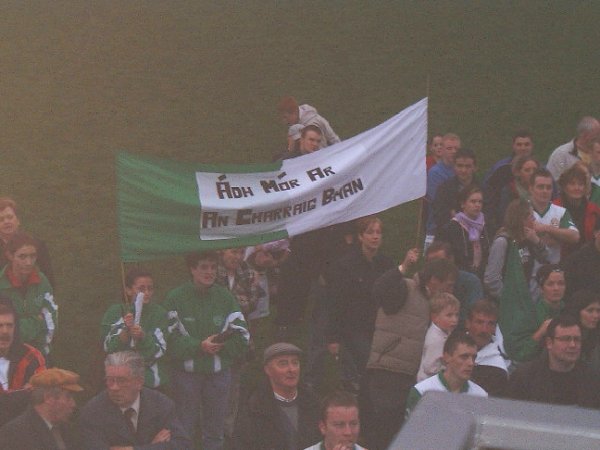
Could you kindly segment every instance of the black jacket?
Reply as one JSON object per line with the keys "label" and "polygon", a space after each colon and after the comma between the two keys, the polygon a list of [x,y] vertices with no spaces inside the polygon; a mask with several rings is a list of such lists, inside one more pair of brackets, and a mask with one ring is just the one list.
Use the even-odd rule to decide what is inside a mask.
{"label": "black jacket", "polygon": [[[0,450],[58,450],[51,432],[44,421],[33,408],[28,408],[26,412],[0,428]],[[78,431],[74,426],[61,425],[60,428],[61,435],[66,445],[67,449],[79,450],[83,448]]]}
{"label": "black jacket", "polygon": [[[561,404],[560,396],[570,386],[556,385],[552,382],[553,377],[549,365],[548,356],[544,353],[537,358],[521,365],[511,374],[507,391],[507,396],[514,399],[554,404]],[[579,361],[572,371],[577,406],[597,409],[600,408],[600,388],[599,375],[586,363]]]}
{"label": "black jacket", "polygon": [[[288,441],[285,435],[285,427],[270,385],[265,382],[244,402],[240,405],[235,426],[233,438],[233,450],[286,450]],[[302,450],[316,443],[322,439],[318,426],[319,416],[319,409],[317,399],[306,389],[299,387],[297,400],[298,404],[298,450]]]}
{"label": "black jacket", "polygon": [[375,319],[379,305],[373,297],[372,292],[375,281],[384,273],[395,265],[391,259],[384,255],[377,254],[370,263],[364,256],[360,248],[356,247],[334,263],[328,288],[329,309],[328,309],[330,326],[327,332],[327,338],[329,342],[340,342],[341,336],[350,336],[357,333],[373,335]]}

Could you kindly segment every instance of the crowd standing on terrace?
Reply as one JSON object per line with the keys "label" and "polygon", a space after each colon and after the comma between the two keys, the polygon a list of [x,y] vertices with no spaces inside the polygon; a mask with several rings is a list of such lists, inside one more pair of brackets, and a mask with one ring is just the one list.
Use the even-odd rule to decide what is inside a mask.
{"label": "crowd standing on terrace", "polygon": [[[46,243],[21,229],[17,204],[5,196],[0,201],[0,449],[165,449],[310,450],[385,449],[429,390],[600,408],[600,123],[593,117],[583,117],[577,125],[574,137],[553,152],[545,165],[536,158],[533,134],[525,128],[514,133],[510,152],[479,178],[476,150],[464,148],[457,133],[431,136],[427,161],[427,192],[423,200],[424,246],[410,249],[398,262],[380,252],[385,225],[375,215],[254,247],[188,253],[185,258],[189,280],[160,299],[154,298],[154,274],[140,267],[131,268],[124,278],[124,301],[110,306],[97,326],[98,340],[105,353],[104,372],[105,388],[75,412],[75,394],[83,389],[76,373],[55,367],[52,348],[60,304],[53,297],[54,276]],[[279,104],[279,113],[288,126],[288,138],[277,159],[296,158],[341,141],[327,120],[313,107],[286,96]],[[243,383],[250,362],[262,364],[262,382],[248,390]],[[265,346],[257,341],[267,324],[273,325]],[[331,363],[338,381],[331,384]]]}

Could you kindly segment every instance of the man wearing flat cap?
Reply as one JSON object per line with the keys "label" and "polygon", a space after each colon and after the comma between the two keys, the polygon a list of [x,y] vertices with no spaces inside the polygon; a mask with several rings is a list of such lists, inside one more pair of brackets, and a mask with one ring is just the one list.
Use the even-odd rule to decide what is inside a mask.
{"label": "man wearing flat cap", "polygon": [[233,439],[233,448],[237,450],[301,450],[321,439],[318,426],[319,416],[318,402],[312,393],[299,384],[300,374],[300,356],[303,352],[291,343],[275,343],[264,351],[263,363],[266,380],[248,399],[242,406],[238,414]]}
{"label": "man wearing flat cap", "polygon": [[57,368],[51,368],[38,373],[31,377],[30,383],[33,388],[31,395],[31,406],[26,412],[3,426],[0,430],[0,450],[76,450],[82,448],[77,430],[69,424],[69,420],[76,406],[73,393],[84,390],[79,384],[79,375],[73,372]]}

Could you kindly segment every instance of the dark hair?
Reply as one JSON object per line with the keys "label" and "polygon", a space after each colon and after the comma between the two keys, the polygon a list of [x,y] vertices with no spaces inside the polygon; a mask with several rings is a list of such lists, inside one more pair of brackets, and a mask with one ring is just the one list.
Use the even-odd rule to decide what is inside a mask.
{"label": "dark hair", "polygon": [[344,391],[337,390],[324,397],[321,403],[320,414],[320,420],[326,423],[327,419],[327,410],[332,407],[345,407],[350,408],[354,407],[358,408],[358,402],[355,396],[348,392]]}
{"label": "dark hair", "polygon": [[461,148],[459,149],[458,149],[455,155],[455,161],[458,159],[472,159],[475,164],[476,164],[477,160],[474,151],[468,148]]}
{"label": "dark hair", "polygon": [[530,186],[533,186],[535,183],[535,179],[539,177],[548,178],[552,179],[553,181],[553,177],[551,173],[544,167],[539,167],[531,174],[530,181]]}
{"label": "dark hair", "polygon": [[540,164],[538,160],[532,156],[530,155],[522,155],[513,159],[511,163],[511,171],[514,175],[521,170],[526,163],[531,161],[536,163],[537,168],[539,168]]}
{"label": "dark hair", "polygon": [[301,132],[301,137],[303,138],[305,137],[307,132],[312,131],[318,133],[321,137],[323,134],[323,133],[321,129],[317,126],[311,124],[304,127]]}
{"label": "dark hair", "polygon": [[554,338],[556,329],[559,325],[562,328],[577,326],[581,329],[578,318],[577,318],[570,314],[564,314],[564,313],[551,320],[547,328],[546,335],[547,338]]}
{"label": "dark hair", "polygon": [[462,189],[459,193],[457,198],[460,206],[468,200],[470,196],[476,193],[481,193],[483,198],[483,193],[482,189],[478,186],[474,184],[470,184]]}
{"label": "dark hair", "polygon": [[425,264],[419,276],[421,286],[423,286],[434,277],[440,280],[444,281],[451,277],[456,279],[458,275],[458,269],[452,261],[444,259],[428,262]]}
{"label": "dark hair", "polygon": [[597,293],[589,289],[580,289],[574,293],[567,299],[566,306],[564,312],[573,316],[578,317],[581,311],[586,308],[593,303],[600,303],[600,293]]}
{"label": "dark hair", "polygon": [[523,128],[515,131],[512,137],[512,141],[514,144],[514,141],[518,138],[528,138],[532,139],[533,138],[532,133],[527,129]]}
{"label": "dark hair", "polygon": [[497,305],[492,301],[486,299],[482,299],[475,302],[469,306],[467,319],[472,319],[475,314],[483,314],[488,316],[492,316],[498,318],[499,314],[499,309]]}
{"label": "dark hair", "polygon": [[219,262],[219,255],[217,251],[213,250],[209,250],[207,251],[195,252],[187,254],[185,257],[185,262],[188,269],[197,268],[199,261],[204,260],[214,261],[217,265]]}
{"label": "dark hair", "polygon": [[425,260],[431,253],[436,253],[440,251],[444,251],[449,259],[453,259],[454,255],[453,250],[450,244],[445,241],[434,240],[434,242],[429,245],[425,252]]}
{"label": "dark hair", "polygon": [[465,344],[469,346],[477,348],[477,345],[474,339],[463,331],[457,331],[452,332],[449,336],[444,344],[443,352],[451,355],[455,352],[459,344]]}
{"label": "dark hair", "polygon": [[137,279],[143,277],[153,278],[150,272],[144,269],[138,268],[137,267],[129,270],[125,276],[125,287],[131,288]]}
{"label": "dark hair", "polygon": [[4,250],[8,253],[13,254],[21,248],[26,245],[34,246],[37,252],[38,244],[35,238],[28,234],[23,232],[16,232],[10,239],[7,243]]}
{"label": "dark hair", "polygon": [[16,310],[15,310],[13,302],[10,298],[3,294],[0,294],[0,315],[5,315],[12,314],[16,321],[17,314]]}
{"label": "dark hair", "polygon": [[542,287],[552,273],[555,272],[564,273],[564,270],[557,264],[545,264],[538,269],[536,276],[536,280],[539,286]]}

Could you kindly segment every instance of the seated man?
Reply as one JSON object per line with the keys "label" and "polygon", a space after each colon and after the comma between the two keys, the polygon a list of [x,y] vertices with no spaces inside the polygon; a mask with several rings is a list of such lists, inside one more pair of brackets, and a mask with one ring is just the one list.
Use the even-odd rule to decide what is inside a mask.
{"label": "seated man", "polygon": [[320,442],[312,446],[304,450],[366,450],[356,443],[360,433],[360,427],[358,403],[354,395],[348,392],[342,391],[337,391],[327,396],[323,401],[321,409],[321,417],[319,423],[319,427],[324,439]]}
{"label": "seated man", "polygon": [[192,444],[176,414],[174,402],[158,391],[143,387],[144,381],[144,358],[139,354],[130,350],[109,354],[105,360],[106,389],[88,402],[81,411],[80,422],[83,444],[82,448],[89,450],[115,448],[122,450],[132,450],[136,448],[170,450],[192,449]]}
{"label": "seated man", "polygon": [[591,408],[600,408],[600,386],[598,375],[587,365],[580,360],[582,339],[581,329],[576,319],[566,314],[552,320],[548,326],[545,341],[545,345],[547,352],[530,361],[519,366],[512,374],[509,381],[507,396],[514,399],[566,405],[574,405]]}
{"label": "seated man", "polygon": [[501,352],[501,335],[497,334],[498,307],[490,300],[479,300],[470,306],[465,324],[465,330],[473,339],[477,345],[477,355],[471,379],[492,396],[499,396],[504,393],[508,380],[507,363]]}
{"label": "seated man", "polygon": [[0,297],[0,426],[23,412],[27,405],[30,393],[24,389],[32,376],[46,369],[44,357],[37,349],[21,342],[18,331],[16,315],[11,300],[5,297]]}
{"label": "seated man", "polygon": [[276,343],[264,350],[263,364],[267,380],[240,407],[234,431],[233,446],[234,450],[263,450],[267,449],[288,450],[301,450],[319,439],[317,402],[312,393],[299,385],[300,373],[300,356],[302,351],[291,343]]}
{"label": "seated man", "polygon": [[30,378],[30,382],[33,388],[31,395],[31,406],[26,412],[0,428],[0,450],[77,450],[88,447],[82,446],[76,429],[67,423],[76,406],[72,393],[84,390],[79,384],[79,375],[63,369],[52,368],[40,372]]}
{"label": "seated man", "polygon": [[422,396],[429,391],[438,391],[460,393],[484,397],[488,396],[487,392],[481,387],[470,380],[475,365],[475,361],[477,353],[477,347],[475,342],[472,337],[462,332],[456,332],[449,336],[445,343],[443,356],[445,369],[437,374],[415,385],[409,393],[406,405],[406,417],[408,417]]}

